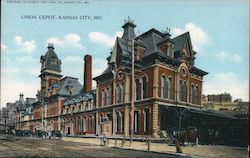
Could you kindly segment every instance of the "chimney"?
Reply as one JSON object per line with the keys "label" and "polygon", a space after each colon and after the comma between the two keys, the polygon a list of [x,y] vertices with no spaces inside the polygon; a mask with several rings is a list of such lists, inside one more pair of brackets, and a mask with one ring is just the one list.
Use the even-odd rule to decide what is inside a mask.
{"label": "chimney", "polygon": [[88,92],[92,90],[92,56],[89,55],[85,55],[84,60],[84,89],[83,87],[84,92]]}

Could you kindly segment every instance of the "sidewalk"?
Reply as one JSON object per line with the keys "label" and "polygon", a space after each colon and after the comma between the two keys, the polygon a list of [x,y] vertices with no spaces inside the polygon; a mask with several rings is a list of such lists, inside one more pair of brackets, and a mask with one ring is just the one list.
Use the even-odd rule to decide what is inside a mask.
{"label": "sidewalk", "polygon": [[[236,157],[240,158],[244,158],[248,157],[249,153],[248,154],[247,148],[243,148],[227,146],[221,146],[217,145],[213,146],[208,145],[188,146],[181,146],[183,153],[179,154],[180,153],[176,153],[176,147],[174,146],[170,146],[166,144],[160,143],[150,143],[150,152],[166,153],[171,154],[183,156],[200,157],[209,157],[232,158]],[[146,142],[142,142],[134,141],[130,147],[129,142],[127,139],[122,147],[122,140],[117,140],[116,146],[115,144],[115,140],[109,138],[109,142],[108,147],[113,147],[132,150],[147,151],[148,151],[148,145],[146,145]],[[102,141],[98,138],[82,138],[66,137],[62,137],[63,142],[64,141],[68,141],[77,142],[89,143],[93,145],[97,145],[100,146]]]}

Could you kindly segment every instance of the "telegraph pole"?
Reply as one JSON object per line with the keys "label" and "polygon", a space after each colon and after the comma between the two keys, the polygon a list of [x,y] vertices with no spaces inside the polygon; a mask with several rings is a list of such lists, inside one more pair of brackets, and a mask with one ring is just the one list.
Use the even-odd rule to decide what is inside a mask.
{"label": "telegraph pole", "polygon": [[6,109],[5,112],[4,116],[5,120],[5,133],[7,128],[6,127],[7,120],[5,119],[8,118],[8,109]]}
{"label": "telegraph pole", "polygon": [[131,144],[133,140],[134,128],[134,97],[135,99],[134,94],[135,96],[134,91],[134,74],[135,76],[134,71],[134,39],[132,39],[132,63],[131,78],[131,111],[130,116],[131,114],[130,130],[131,130],[130,133],[130,142]]}

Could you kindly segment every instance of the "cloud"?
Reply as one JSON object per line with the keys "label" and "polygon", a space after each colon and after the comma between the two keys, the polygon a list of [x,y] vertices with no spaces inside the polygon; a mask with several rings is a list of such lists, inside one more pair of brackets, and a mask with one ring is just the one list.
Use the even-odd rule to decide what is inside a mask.
{"label": "cloud", "polygon": [[93,77],[95,77],[101,74],[107,67],[107,61],[105,59],[97,58],[95,59],[93,59]]}
{"label": "cloud", "polygon": [[[62,68],[65,75],[70,76],[76,77],[79,78],[79,82],[82,83],[83,83],[84,66],[84,62],[83,57],[79,56],[66,56],[62,61]],[[105,59],[97,58],[93,58],[92,67],[92,76],[93,78],[101,74],[107,67],[107,62]],[[95,88],[96,86],[96,82],[94,81],[92,81],[92,87]]]}
{"label": "cloud", "polygon": [[229,61],[237,63],[241,62],[243,60],[241,56],[237,54],[233,54],[226,51],[222,51],[216,54],[217,59],[219,59],[221,61]]}
{"label": "cloud", "polygon": [[67,64],[70,63],[68,64],[78,63],[82,63],[83,61],[82,57],[78,56],[66,56],[62,61],[63,64]]}
{"label": "cloud", "polygon": [[53,43],[55,47],[67,48],[82,49],[84,48],[82,44],[79,42],[81,42],[81,38],[80,35],[79,35],[75,33],[71,33],[64,36],[64,37],[60,39],[61,38],[55,37],[51,37],[47,39],[47,43]]}
{"label": "cloud", "polygon": [[2,78],[4,79],[8,78],[9,79],[15,78],[19,78],[19,80],[24,80],[30,77],[36,77],[39,75],[40,71],[40,64],[38,58],[37,60],[31,56],[23,56],[12,58],[11,59],[8,57],[4,56],[3,59],[2,71]]}
{"label": "cloud", "polygon": [[24,56],[20,57],[16,57],[15,60],[16,62],[23,63],[28,63],[26,62],[34,64],[39,63],[39,60],[37,60],[33,58],[30,56]]}
{"label": "cloud", "polygon": [[233,55],[231,60],[234,62],[237,62],[238,63],[242,61],[242,57],[240,55],[236,54]]}
{"label": "cloud", "polygon": [[172,30],[173,35],[176,36],[180,35],[188,31],[190,32],[191,40],[193,45],[193,49],[196,51],[200,51],[201,50],[203,46],[207,44],[209,40],[209,37],[206,31],[205,31],[200,27],[192,23],[187,23],[185,26],[185,28],[178,28],[174,27]]}
{"label": "cloud", "polygon": [[62,59],[62,71],[64,75],[69,76],[75,77],[78,78],[80,83],[82,83],[83,73],[82,74],[83,70],[83,57],[79,56],[66,56],[66,57]]}
{"label": "cloud", "polygon": [[15,42],[19,47],[21,51],[29,53],[32,53],[33,51],[36,47],[35,42],[34,40],[28,41],[23,41],[23,37],[19,36],[15,36],[14,38]]}
{"label": "cloud", "polygon": [[7,49],[7,45],[1,43],[1,50],[2,52],[6,50]]}
{"label": "cloud", "polygon": [[89,39],[94,42],[101,44],[107,47],[113,47],[116,37],[121,37],[123,33],[124,32],[119,31],[117,32],[112,36],[109,35],[105,33],[99,32],[90,32],[88,35]]}
{"label": "cloud", "polygon": [[233,100],[238,98],[242,98],[245,101],[249,101],[249,81],[247,80],[242,79],[240,76],[235,73],[231,72],[220,72],[222,73],[212,74],[211,75],[209,80],[204,82],[203,93],[207,95],[210,94],[220,94],[225,92],[230,93],[233,98]]}
{"label": "cloud", "polygon": [[[92,76],[95,77],[101,75],[103,72],[107,67],[107,61],[104,59],[98,58],[94,58],[93,61],[93,69]],[[93,79],[92,83],[92,87],[94,88],[96,87],[96,83]]]}

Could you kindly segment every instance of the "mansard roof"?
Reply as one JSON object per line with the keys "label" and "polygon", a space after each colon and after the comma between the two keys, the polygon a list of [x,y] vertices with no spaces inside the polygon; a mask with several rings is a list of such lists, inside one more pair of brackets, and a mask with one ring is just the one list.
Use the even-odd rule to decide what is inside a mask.
{"label": "mansard roof", "polygon": [[62,78],[59,84],[59,89],[57,94],[60,95],[66,96],[71,95],[75,95],[80,94],[81,91],[83,86],[79,83],[78,78],[70,77],[71,76],[67,76],[63,78]]}
{"label": "mansard roof", "polygon": [[195,67],[191,67],[191,68],[190,72],[196,74],[200,76],[204,76],[208,74],[209,73]]}
{"label": "mansard roof", "polygon": [[82,93],[74,96],[72,97],[68,97],[70,98],[65,99],[64,106],[65,106],[78,103],[83,102],[85,102],[91,100],[95,100],[96,96],[96,90],[92,90],[92,91],[86,93]]}
{"label": "mansard roof", "polygon": [[145,53],[144,56],[150,55],[151,54],[155,52],[159,52],[161,51],[157,44],[161,42],[164,36],[164,34],[157,30],[153,28],[139,36],[137,39],[141,38],[139,39],[141,40],[145,43],[146,47]]}
{"label": "mansard roof", "polygon": [[61,61],[58,57],[54,50],[54,48],[52,44],[50,44],[49,43],[48,50],[45,55],[46,56],[41,56],[40,59],[40,63],[42,64],[41,71],[42,72],[46,70],[48,70],[55,71],[60,73],[61,71]]}
{"label": "mansard roof", "polygon": [[[138,45],[144,48],[144,52],[141,60],[135,60],[135,69],[141,68],[143,66],[147,65],[156,61],[160,61],[164,63],[169,64],[175,67],[178,67],[182,61],[183,53],[185,48],[189,49],[190,54],[188,54],[187,58],[190,62],[190,67],[193,73],[203,76],[207,74],[206,72],[196,68],[192,68],[194,65],[195,56],[196,52],[193,49],[189,32],[184,33],[174,38],[170,38],[169,32],[161,32],[153,28],[148,31],[140,35],[135,38],[135,46]],[[93,79],[98,80],[107,75],[112,75],[112,71],[115,67],[116,62],[117,58],[121,64],[127,71],[131,69],[132,39],[127,39],[127,34],[126,36],[122,36],[122,38],[118,37],[116,39],[113,50],[108,58],[107,57],[108,63],[108,68],[99,76]],[[173,56],[169,56],[161,50],[160,46],[166,42],[170,42],[174,45]],[[128,24],[123,26],[125,33],[133,34],[135,25],[131,26]],[[118,52],[122,52],[120,53],[118,58],[118,56]],[[125,27],[130,27],[128,28]]]}

